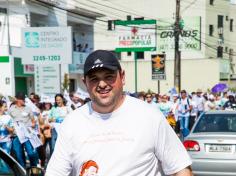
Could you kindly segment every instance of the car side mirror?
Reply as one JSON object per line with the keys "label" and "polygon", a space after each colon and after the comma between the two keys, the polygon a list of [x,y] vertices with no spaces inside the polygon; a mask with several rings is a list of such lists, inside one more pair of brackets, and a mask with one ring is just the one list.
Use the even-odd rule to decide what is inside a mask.
{"label": "car side mirror", "polygon": [[27,175],[28,176],[44,176],[45,173],[43,169],[39,167],[33,166],[31,167],[30,167],[26,169]]}

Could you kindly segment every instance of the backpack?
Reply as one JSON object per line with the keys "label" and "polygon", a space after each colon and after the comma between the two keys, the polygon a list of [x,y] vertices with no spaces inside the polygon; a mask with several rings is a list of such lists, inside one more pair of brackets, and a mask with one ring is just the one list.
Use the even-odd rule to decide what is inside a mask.
{"label": "backpack", "polygon": [[[187,96],[187,104],[190,110],[190,113],[192,109],[192,105],[190,105],[189,98]],[[179,105],[181,105],[181,100],[182,100],[180,96],[179,101]],[[186,107],[185,108],[186,110]]]}

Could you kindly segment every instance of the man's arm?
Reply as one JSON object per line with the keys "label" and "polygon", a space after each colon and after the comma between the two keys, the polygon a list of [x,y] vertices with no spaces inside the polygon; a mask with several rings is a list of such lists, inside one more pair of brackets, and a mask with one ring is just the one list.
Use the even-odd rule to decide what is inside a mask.
{"label": "man's arm", "polygon": [[185,168],[174,174],[173,176],[193,176],[191,167],[189,166]]}
{"label": "man's arm", "polygon": [[66,118],[62,125],[61,123],[60,129],[58,132],[58,136],[55,147],[54,151],[49,161],[46,172],[45,176],[67,176],[71,175],[72,169],[72,164],[73,166],[72,160],[73,156],[72,142],[70,137],[69,139],[70,133],[73,133],[70,127],[71,126],[66,123]]}
{"label": "man's arm", "polygon": [[187,152],[182,143],[176,135],[174,131],[169,125],[164,117],[160,117],[161,121],[159,124],[158,131],[158,135],[156,138],[156,149],[155,153],[157,157],[157,159],[161,162],[162,168],[164,172],[166,175],[179,176],[192,176],[192,171],[188,168],[192,163],[191,159]]}

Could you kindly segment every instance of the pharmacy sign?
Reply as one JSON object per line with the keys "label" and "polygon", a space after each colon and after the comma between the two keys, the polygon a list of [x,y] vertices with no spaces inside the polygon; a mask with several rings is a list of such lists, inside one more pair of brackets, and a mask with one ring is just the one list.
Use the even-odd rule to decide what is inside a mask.
{"label": "pharmacy sign", "polygon": [[118,52],[130,52],[151,51],[155,51],[156,49],[156,20],[133,20],[131,21],[115,21],[116,29],[117,32],[116,45],[117,46],[115,51]]}

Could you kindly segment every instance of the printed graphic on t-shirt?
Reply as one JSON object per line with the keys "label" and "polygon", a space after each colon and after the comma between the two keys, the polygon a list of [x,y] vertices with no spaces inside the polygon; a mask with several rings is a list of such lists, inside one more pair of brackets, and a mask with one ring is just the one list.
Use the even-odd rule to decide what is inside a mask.
{"label": "printed graphic on t-shirt", "polygon": [[78,176],[99,176],[97,175],[99,167],[98,166],[96,162],[92,160],[90,160],[84,163],[83,164],[80,171],[80,175]]}

